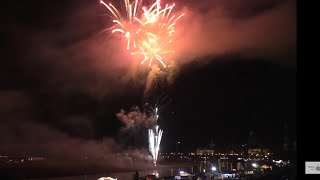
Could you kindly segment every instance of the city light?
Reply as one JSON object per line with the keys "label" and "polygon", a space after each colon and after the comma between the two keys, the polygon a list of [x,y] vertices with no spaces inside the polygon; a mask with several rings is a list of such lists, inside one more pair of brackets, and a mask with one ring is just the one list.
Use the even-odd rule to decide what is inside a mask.
{"label": "city light", "polygon": [[255,169],[256,168],[258,167],[257,163],[252,163],[252,165]]}
{"label": "city light", "polygon": [[213,166],[212,169],[212,171],[216,171],[217,170],[216,167]]}
{"label": "city light", "polygon": [[280,164],[284,161],[280,160],[274,161],[278,164]]}
{"label": "city light", "polygon": [[97,180],[117,180],[117,178],[105,177],[101,177]]}

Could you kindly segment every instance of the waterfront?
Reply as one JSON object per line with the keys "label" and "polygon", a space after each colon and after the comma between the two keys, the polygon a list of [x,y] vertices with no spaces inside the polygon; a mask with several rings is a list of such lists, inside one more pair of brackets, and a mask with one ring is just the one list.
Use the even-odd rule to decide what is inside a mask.
{"label": "waterfront", "polygon": [[[161,164],[157,166],[156,170],[142,170],[138,171],[140,179],[147,179],[146,176],[149,175],[156,175],[160,179],[177,179],[180,177],[174,177],[182,173],[189,174],[191,175],[187,179],[197,179],[199,176],[202,180],[213,179],[275,179],[273,178],[281,179],[285,179],[292,180],[296,179],[295,168],[293,165],[287,164],[284,166],[277,166],[278,162],[274,162],[274,167],[268,171],[260,167],[253,167],[251,162],[245,162],[243,163],[237,162],[235,166],[234,163],[229,161],[225,161],[215,164],[219,161],[203,161],[198,164],[188,164],[184,163],[178,164]],[[102,177],[111,177],[118,180],[131,180],[136,172],[134,171],[129,171],[125,172],[112,172],[108,173],[88,174],[83,173],[82,175],[61,177],[41,178],[31,178],[28,180],[44,180],[42,179],[51,180],[96,180]],[[241,170],[234,169],[228,170],[232,167],[248,167]],[[217,167],[214,165],[218,165]]]}

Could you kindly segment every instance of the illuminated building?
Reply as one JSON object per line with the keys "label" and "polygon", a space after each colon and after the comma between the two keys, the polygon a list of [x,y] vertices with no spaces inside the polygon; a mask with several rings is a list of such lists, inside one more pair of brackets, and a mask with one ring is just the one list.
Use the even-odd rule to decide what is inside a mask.
{"label": "illuminated building", "polygon": [[196,150],[196,154],[199,155],[208,155],[213,156],[215,151],[214,150],[215,144],[212,142],[214,141],[212,141],[207,148],[197,148]]}
{"label": "illuminated building", "polygon": [[212,149],[203,149],[199,148],[196,150],[196,154],[199,155],[212,155],[213,157],[214,153],[214,150]]}
{"label": "illuminated building", "polygon": [[260,156],[262,153],[261,149],[259,148],[250,149],[252,148],[248,149],[248,154],[252,156],[256,156],[256,155]]}
{"label": "illuminated building", "polygon": [[257,147],[258,143],[257,142],[257,138],[255,133],[254,130],[251,130],[249,133],[248,142],[248,146],[251,147]]}
{"label": "illuminated building", "polygon": [[40,156],[30,156],[32,157],[27,157],[27,160],[30,161],[40,161],[45,160],[45,158]]}
{"label": "illuminated building", "polygon": [[259,147],[255,148],[249,148],[248,151],[248,155],[251,156],[259,156],[268,157],[272,155],[272,153],[270,149],[268,148],[262,148]]}

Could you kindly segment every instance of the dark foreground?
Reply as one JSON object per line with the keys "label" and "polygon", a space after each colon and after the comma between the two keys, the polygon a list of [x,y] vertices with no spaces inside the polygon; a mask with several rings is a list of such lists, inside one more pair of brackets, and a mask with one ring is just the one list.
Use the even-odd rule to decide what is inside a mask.
{"label": "dark foreground", "polygon": [[[26,179],[30,180],[34,179],[61,180],[76,180],[81,179],[92,180],[96,180],[101,177],[105,177],[110,176],[119,180],[133,180],[134,171],[130,170],[114,170],[112,173],[111,170],[103,170],[103,168],[93,170],[93,169],[84,174],[84,170],[72,168],[66,169],[54,167],[56,168],[53,168],[44,167],[35,169],[33,168],[25,168],[21,169],[17,168],[6,169],[2,168],[0,172],[0,179],[7,180],[15,180]],[[243,177],[240,179],[272,180],[296,180],[296,171],[294,168],[290,167],[274,173],[267,175],[259,177],[247,176],[249,177]],[[181,168],[177,168],[185,166],[185,164],[172,164],[168,165],[162,165],[157,168],[161,178],[158,179],[174,179],[174,176],[178,171]],[[145,176],[153,172],[153,170],[139,169],[140,179],[146,179]],[[197,177],[193,177],[192,179],[197,179]],[[206,180],[208,178],[200,178]]]}
{"label": "dark foreground", "polygon": [[[0,180],[13,179],[11,180],[29,179],[51,179],[84,179],[85,176],[87,180],[96,179],[102,176],[109,176],[114,174],[119,175],[128,179],[129,176],[131,180],[135,171],[144,172],[140,175],[145,175],[150,172],[154,172],[154,168],[152,164],[143,166],[123,167],[114,168],[98,166],[94,165],[80,165],[71,164],[73,165],[63,164],[56,164],[53,163],[49,164],[28,164],[10,165],[0,166]],[[168,169],[169,171],[174,168],[177,172],[178,167],[182,167],[189,166],[185,163],[168,163],[164,164],[159,164],[156,169]],[[169,172],[165,172],[166,175]],[[118,178],[119,180],[123,178]]]}

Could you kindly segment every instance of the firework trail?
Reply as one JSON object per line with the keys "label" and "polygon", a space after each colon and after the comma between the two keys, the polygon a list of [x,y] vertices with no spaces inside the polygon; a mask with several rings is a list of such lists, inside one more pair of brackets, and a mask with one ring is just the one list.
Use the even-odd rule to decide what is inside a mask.
{"label": "firework trail", "polygon": [[[159,126],[157,124],[159,116],[158,112],[158,108],[156,105],[155,108],[151,108],[151,116],[154,116],[155,121],[155,125],[153,128],[149,129],[148,130],[149,148],[149,150],[153,158],[153,162],[156,167],[156,165],[157,159],[159,151],[160,144],[162,136],[163,130],[159,130]],[[147,103],[146,105],[148,105]]]}
{"label": "firework trail", "polygon": [[153,162],[156,167],[156,165],[157,159],[159,151],[159,148],[162,136],[163,130],[159,129],[159,126],[157,125],[156,124],[155,128],[151,129],[148,130],[149,134],[149,150],[152,155],[153,159]]}
{"label": "firework trail", "polygon": [[155,126],[151,129],[148,130],[149,144],[149,150],[153,158],[153,162],[156,167],[156,165],[157,159],[159,151],[160,144],[162,136],[163,130],[159,129],[159,125],[158,127],[157,123],[159,116],[158,111],[158,107],[154,107],[156,108],[152,109],[152,115],[154,116],[155,120]]}
{"label": "firework trail", "polygon": [[155,123],[154,127],[148,130],[149,144],[149,150],[153,158],[153,162],[155,166],[156,166],[158,154],[160,149],[160,145],[162,136],[163,130],[159,129],[159,126],[157,125],[159,117],[159,113],[161,109],[167,105],[171,100],[167,102],[164,101],[169,97],[167,96],[166,96],[158,102],[159,98],[157,98],[156,102],[158,103],[154,105],[154,107],[148,105],[150,104],[147,103],[145,104],[147,113],[151,113],[149,114],[154,117],[155,121]]}
{"label": "firework trail", "polygon": [[108,4],[101,0],[100,2],[108,9],[112,16],[114,25],[111,28],[113,33],[120,32],[127,42],[126,44],[127,50],[130,50],[131,54],[144,57],[140,64],[144,64],[147,60],[150,67],[156,59],[163,67],[167,67],[163,59],[165,54],[171,53],[175,52],[173,50],[167,49],[169,44],[172,42],[172,36],[175,31],[175,27],[176,23],[184,14],[178,15],[172,15],[172,11],[175,5],[166,5],[165,7],[161,7],[161,3],[160,0],[156,0],[153,4],[148,7],[143,5],[141,0],[136,0],[132,3],[130,3],[130,0],[124,0],[125,8],[125,13],[120,12],[117,8],[110,3]]}
{"label": "firework trail", "polygon": [[154,116],[155,121],[157,122],[157,119],[158,121],[160,111],[168,105],[172,100],[173,99],[168,99],[170,98],[162,93],[160,96],[156,97],[150,99],[150,101],[155,101],[155,103],[154,105],[147,103],[145,103],[144,107],[144,111],[150,116]]}

